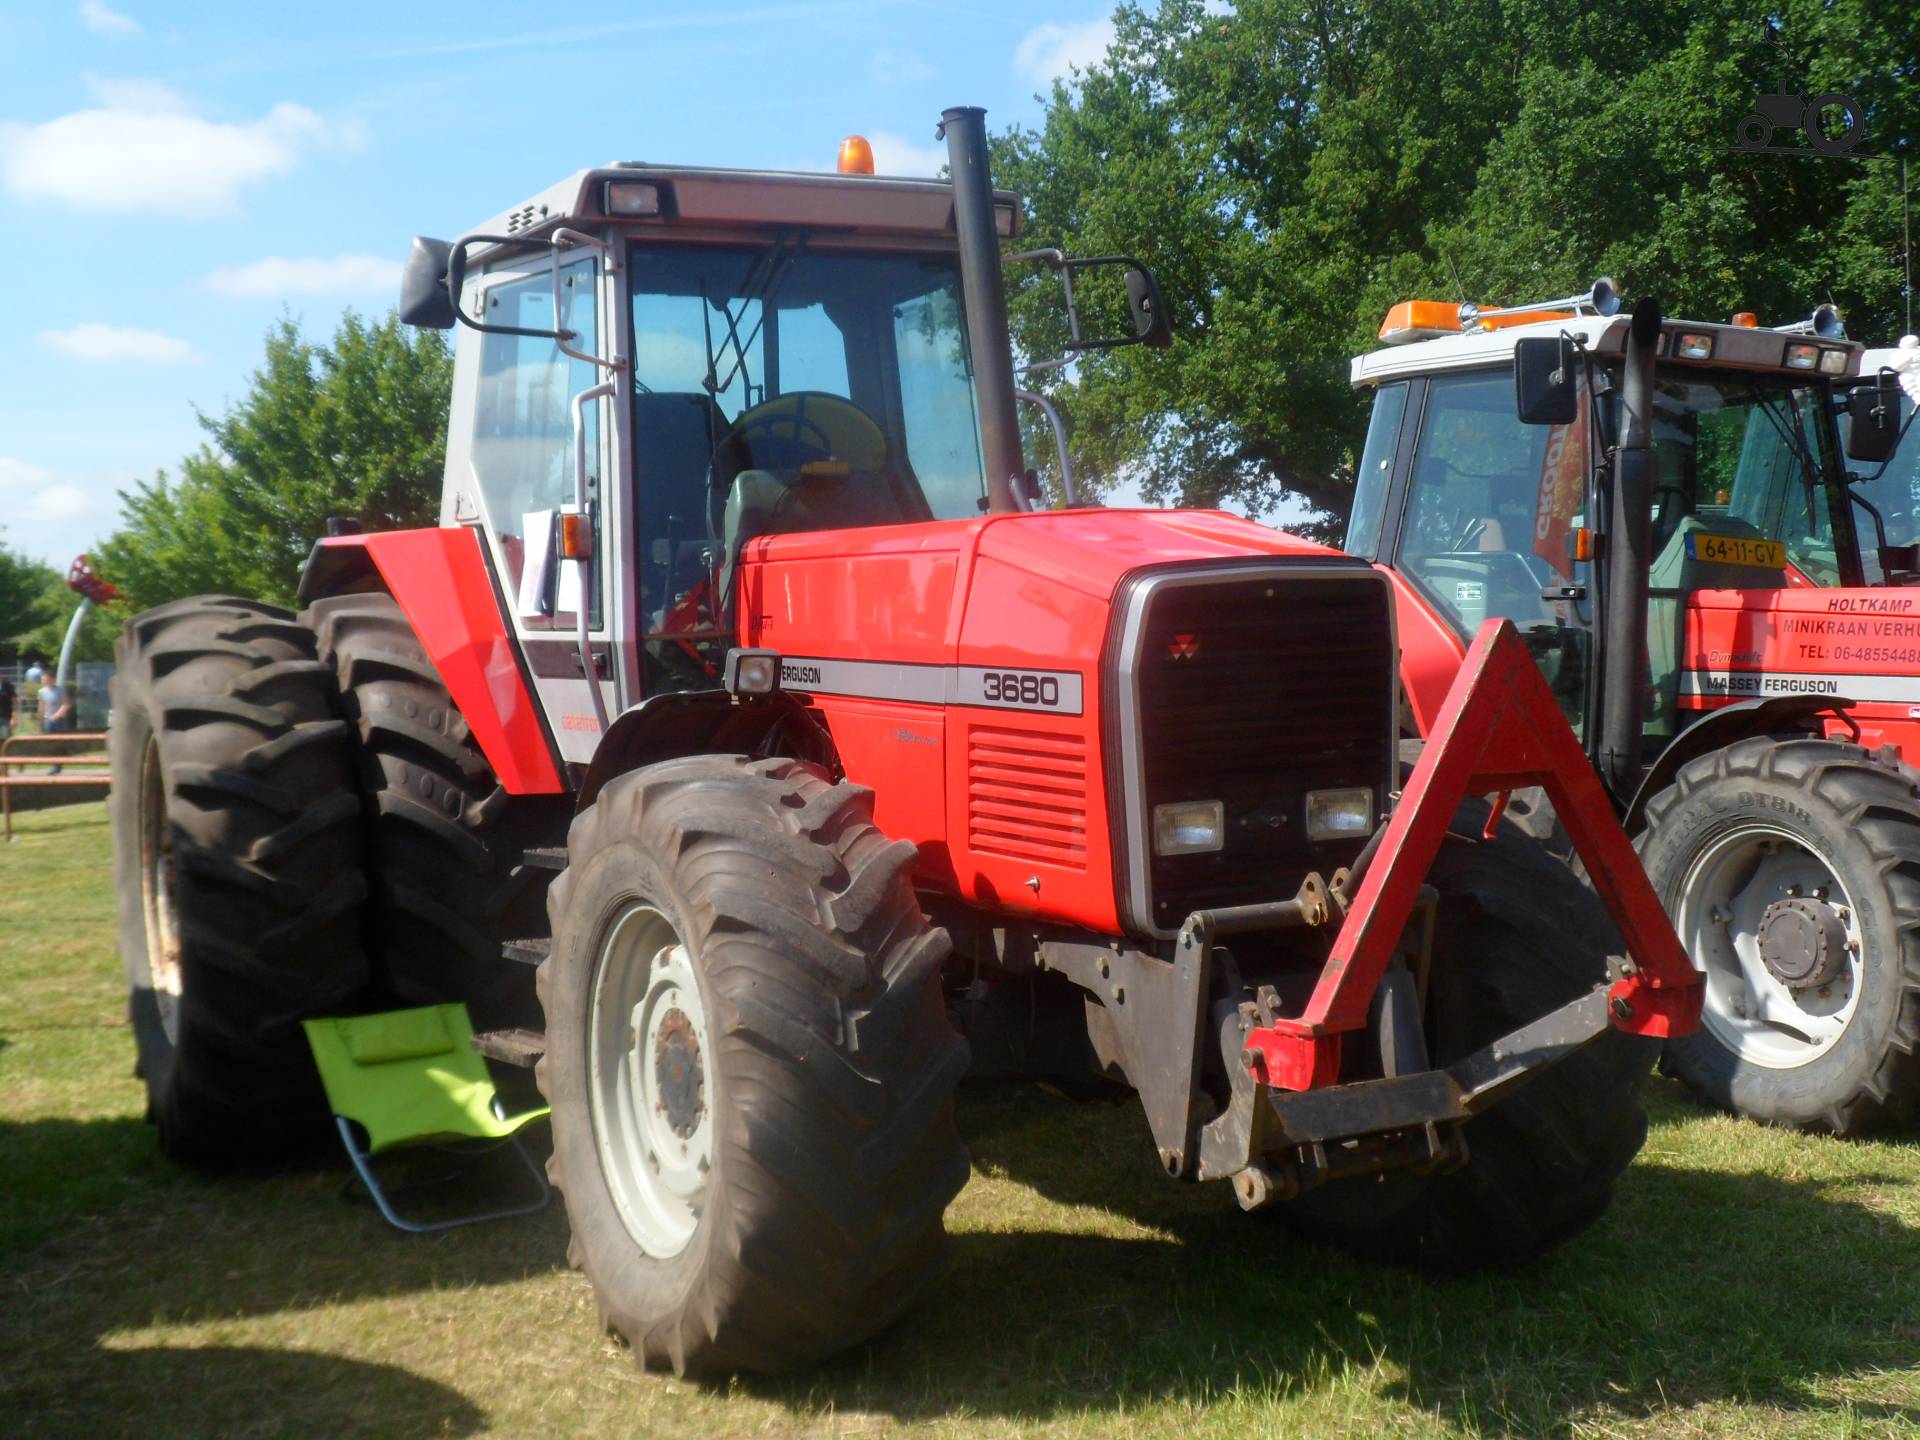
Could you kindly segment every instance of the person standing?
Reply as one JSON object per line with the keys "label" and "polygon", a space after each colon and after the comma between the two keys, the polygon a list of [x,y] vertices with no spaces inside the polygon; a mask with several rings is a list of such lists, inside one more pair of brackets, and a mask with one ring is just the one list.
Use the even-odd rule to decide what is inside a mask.
{"label": "person standing", "polygon": [[10,737],[13,731],[17,696],[15,687],[12,680],[0,675],[0,741]]}
{"label": "person standing", "polygon": [[[56,675],[46,674],[38,694],[38,709],[42,734],[68,733],[73,730],[73,709],[71,697],[67,688],[59,684]],[[53,776],[62,773],[63,767],[57,764],[47,772]]]}

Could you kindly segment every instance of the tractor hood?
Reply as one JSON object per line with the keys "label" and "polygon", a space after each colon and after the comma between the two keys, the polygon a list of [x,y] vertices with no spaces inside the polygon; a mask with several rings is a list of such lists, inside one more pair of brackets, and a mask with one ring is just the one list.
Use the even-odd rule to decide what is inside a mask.
{"label": "tractor hood", "polygon": [[1154,566],[1254,559],[1272,556],[1337,558],[1341,552],[1223,511],[1093,508],[983,516],[979,519],[871,529],[849,529],[768,537],[750,543],[744,553],[747,574],[758,564],[785,565],[856,557],[888,557],[892,564],[910,564],[910,557],[946,557],[970,572],[980,561],[1044,577],[1050,584],[1063,585],[1091,598],[1108,599],[1128,573]]}
{"label": "tractor hood", "polygon": [[[1169,932],[1197,899],[1178,887],[1229,878],[1256,899],[1284,883],[1287,864],[1329,872],[1354,858],[1344,851],[1286,856],[1307,775],[1384,797],[1392,748],[1395,672],[1391,609],[1384,579],[1363,561],[1222,512],[1094,509],[989,515],[972,520],[767,537],[745,548],[736,611],[742,643],[780,655],[780,684],[821,715],[853,781],[874,789],[877,823],[920,847],[920,882],[995,909],[1089,925],[1101,933]],[[1183,879],[1147,866],[1145,794],[1192,782],[1220,801],[1237,838],[1231,855],[1201,857]],[[1149,593],[1178,591],[1179,633],[1147,645]],[[1145,688],[1179,686],[1184,722],[1150,743],[1139,738],[1162,720]],[[1155,679],[1166,666],[1169,653],[1191,666]],[[1226,766],[1236,783],[1205,779]],[[1124,833],[1117,852],[1104,837]]]}

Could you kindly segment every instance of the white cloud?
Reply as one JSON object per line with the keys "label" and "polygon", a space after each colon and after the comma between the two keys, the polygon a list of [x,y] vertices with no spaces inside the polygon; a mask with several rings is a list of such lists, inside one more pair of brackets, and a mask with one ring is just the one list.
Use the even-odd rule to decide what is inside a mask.
{"label": "white cloud", "polygon": [[151,82],[93,81],[98,107],[74,112],[37,125],[0,124],[0,178],[20,199],[61,201],[89,210],[150,211],[195,216],[230,213],[243,186],[289,171],[305,151],[330,143],[356,143],[356,134],[335,128],[309,109],[284,101],[255,121],[238,124],[209,120],[197,114],[174,92]]}
{"label": "white cloud", "polygon": [[885,87],[923,85],[935,79],[936,69],[917,54],[901,52],[881,51],[873,55],[871,65],[875,84]]}
{"label": "white cloud", "polygon": [[90,514],[96,509],[93,498],[78,485],[56,480],[53,473],[43,467],[7,457],[0,457],[0,496],[4,496],[5,513],[12,519],[70,520]]}
{"label": "white cloud", "polygon": [[893,132],[873,131],[869,137],[874,156],[876,174],[912,177],[936,177],[947,162],[948,153],[944,144],[916,144]]}
{"label": "white cloud", "polygon": [[1074,69],[1082,71],[1102,61],[1115,36],[1115,27],[1111,18],[1102,18],[1079,24],[1062,24],[1050,21],[1036,26],[1023,37],[1016,48],[1013,61],[1016,72],[1032,83],[1043,87],[1050,86],[1056,79],[1069,80]]}
{"label": "white cloud", "polygon": [[84,24],[95,33],[119,37],[131,37],[143,34],[143,28],[137,20],[114,10],[97,0],[85,0],[78,8],[79,15]]}
{"label": "white cloud", "polygon": [[127,362],[161,364],[191,363],[199,358],[188,341],[156,331],[88,322],[62,330],[42,331],[38,338],[41,345],[71,358],[92,362]]}
{"label": "white cloud", "polygon": [[94,508],[92,499],[81,487],[68,483],[55,483],[40,490],[29,502],[29,512],[41,518],[50,519],[74,519],[90,514]]}
{"label": "white cloud", "polygon": [[363,254],[346,254],[334,257],[298,259],[270,256],[244,266],[216,270],[207,279],[208,288],[219,294],[235,298],[275,298],[292,295],[329,295],[350,296],[376,293],[397,294],[403,267],[401,262]]}

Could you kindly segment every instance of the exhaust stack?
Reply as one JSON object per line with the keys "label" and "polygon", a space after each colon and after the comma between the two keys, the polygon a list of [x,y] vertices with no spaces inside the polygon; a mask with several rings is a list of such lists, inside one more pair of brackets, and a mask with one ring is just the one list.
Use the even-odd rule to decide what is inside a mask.
{"label": "exhaust stack", "polygon": [[996,513],[1019,510],[1015,491],[1025,464],[1017,413],[1005,295],[983,111],[981,107],[955,107],[944,110],[941,125],[948,149],[968,335],[977,394],[986,473],[988,509]]}
{"label": "exhaust stack", "polygon": [[1607,540],[1606,634],[1598,760],[1603,774],[1616,797],[1632,796],[1638,786],[1647,677],[1646,652],[1653,470],[1652,408],[1657,346],[1663,317],[1658,300],[1648,298],[1634,306],[1625,353],[1620,428],[1613,470]]}

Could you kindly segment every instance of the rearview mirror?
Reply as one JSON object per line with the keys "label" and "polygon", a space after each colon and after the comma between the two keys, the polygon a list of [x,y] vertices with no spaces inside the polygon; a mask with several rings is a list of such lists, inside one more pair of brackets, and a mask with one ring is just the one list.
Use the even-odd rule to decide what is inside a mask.
{"label": "rearview mirror", "polygon": [[1536,336],[1516,339],[1514,354],[1514,368],[1517,417],[1524,424],[1566,425],[1574,422],[1578,413],[1576,370],[1572,362],[1575,351],[1570,341],[1554,336]]}
{"label": "rearview mirror", "polygon": [[1168,348],[1173,338],[1170,324],[1153,274],[1143,266],[1130,262],[1125,274],[1125,284],[1136,330],[1135,341],[1153,348]]}
{"label": "rearview mirror", "polygon": [[[1021,367],[1022,374],[1062,367],[1080,353],[1140,344],[1162,349],[1172,344],[1171,326],[1154,275],[1141,261],[1129,256],[1069,257],[1057,248],[1020,253],[1007,257],[1007,263],[1038,261],[1055,270],[1062,278],[1070,336],[1062,357]],[[1086,302],[1086,292],[1076,290],[1076,276],[1089,270],[1122,267],[1128,309],[1134,334],[1090,339],[1083,331],[1082,312]]]}
{"label": "rearview mirror", "polygon": [[1847,400],[1848,430],[1846,447],[1848,459],[1874,464],[1884,463],[1892,457],[1901,435],[1900,401],[1903,394],[1900,386],[1883,383],[1859,387],[1851,392]]}
{"label": "rearview mirror", "polygon": [[413,240],[403,271],[398,318],[409,326],[444,330],[452,328],[456,322],[455,306],[447,278],[453,246],[450,242],[418,236]]}

